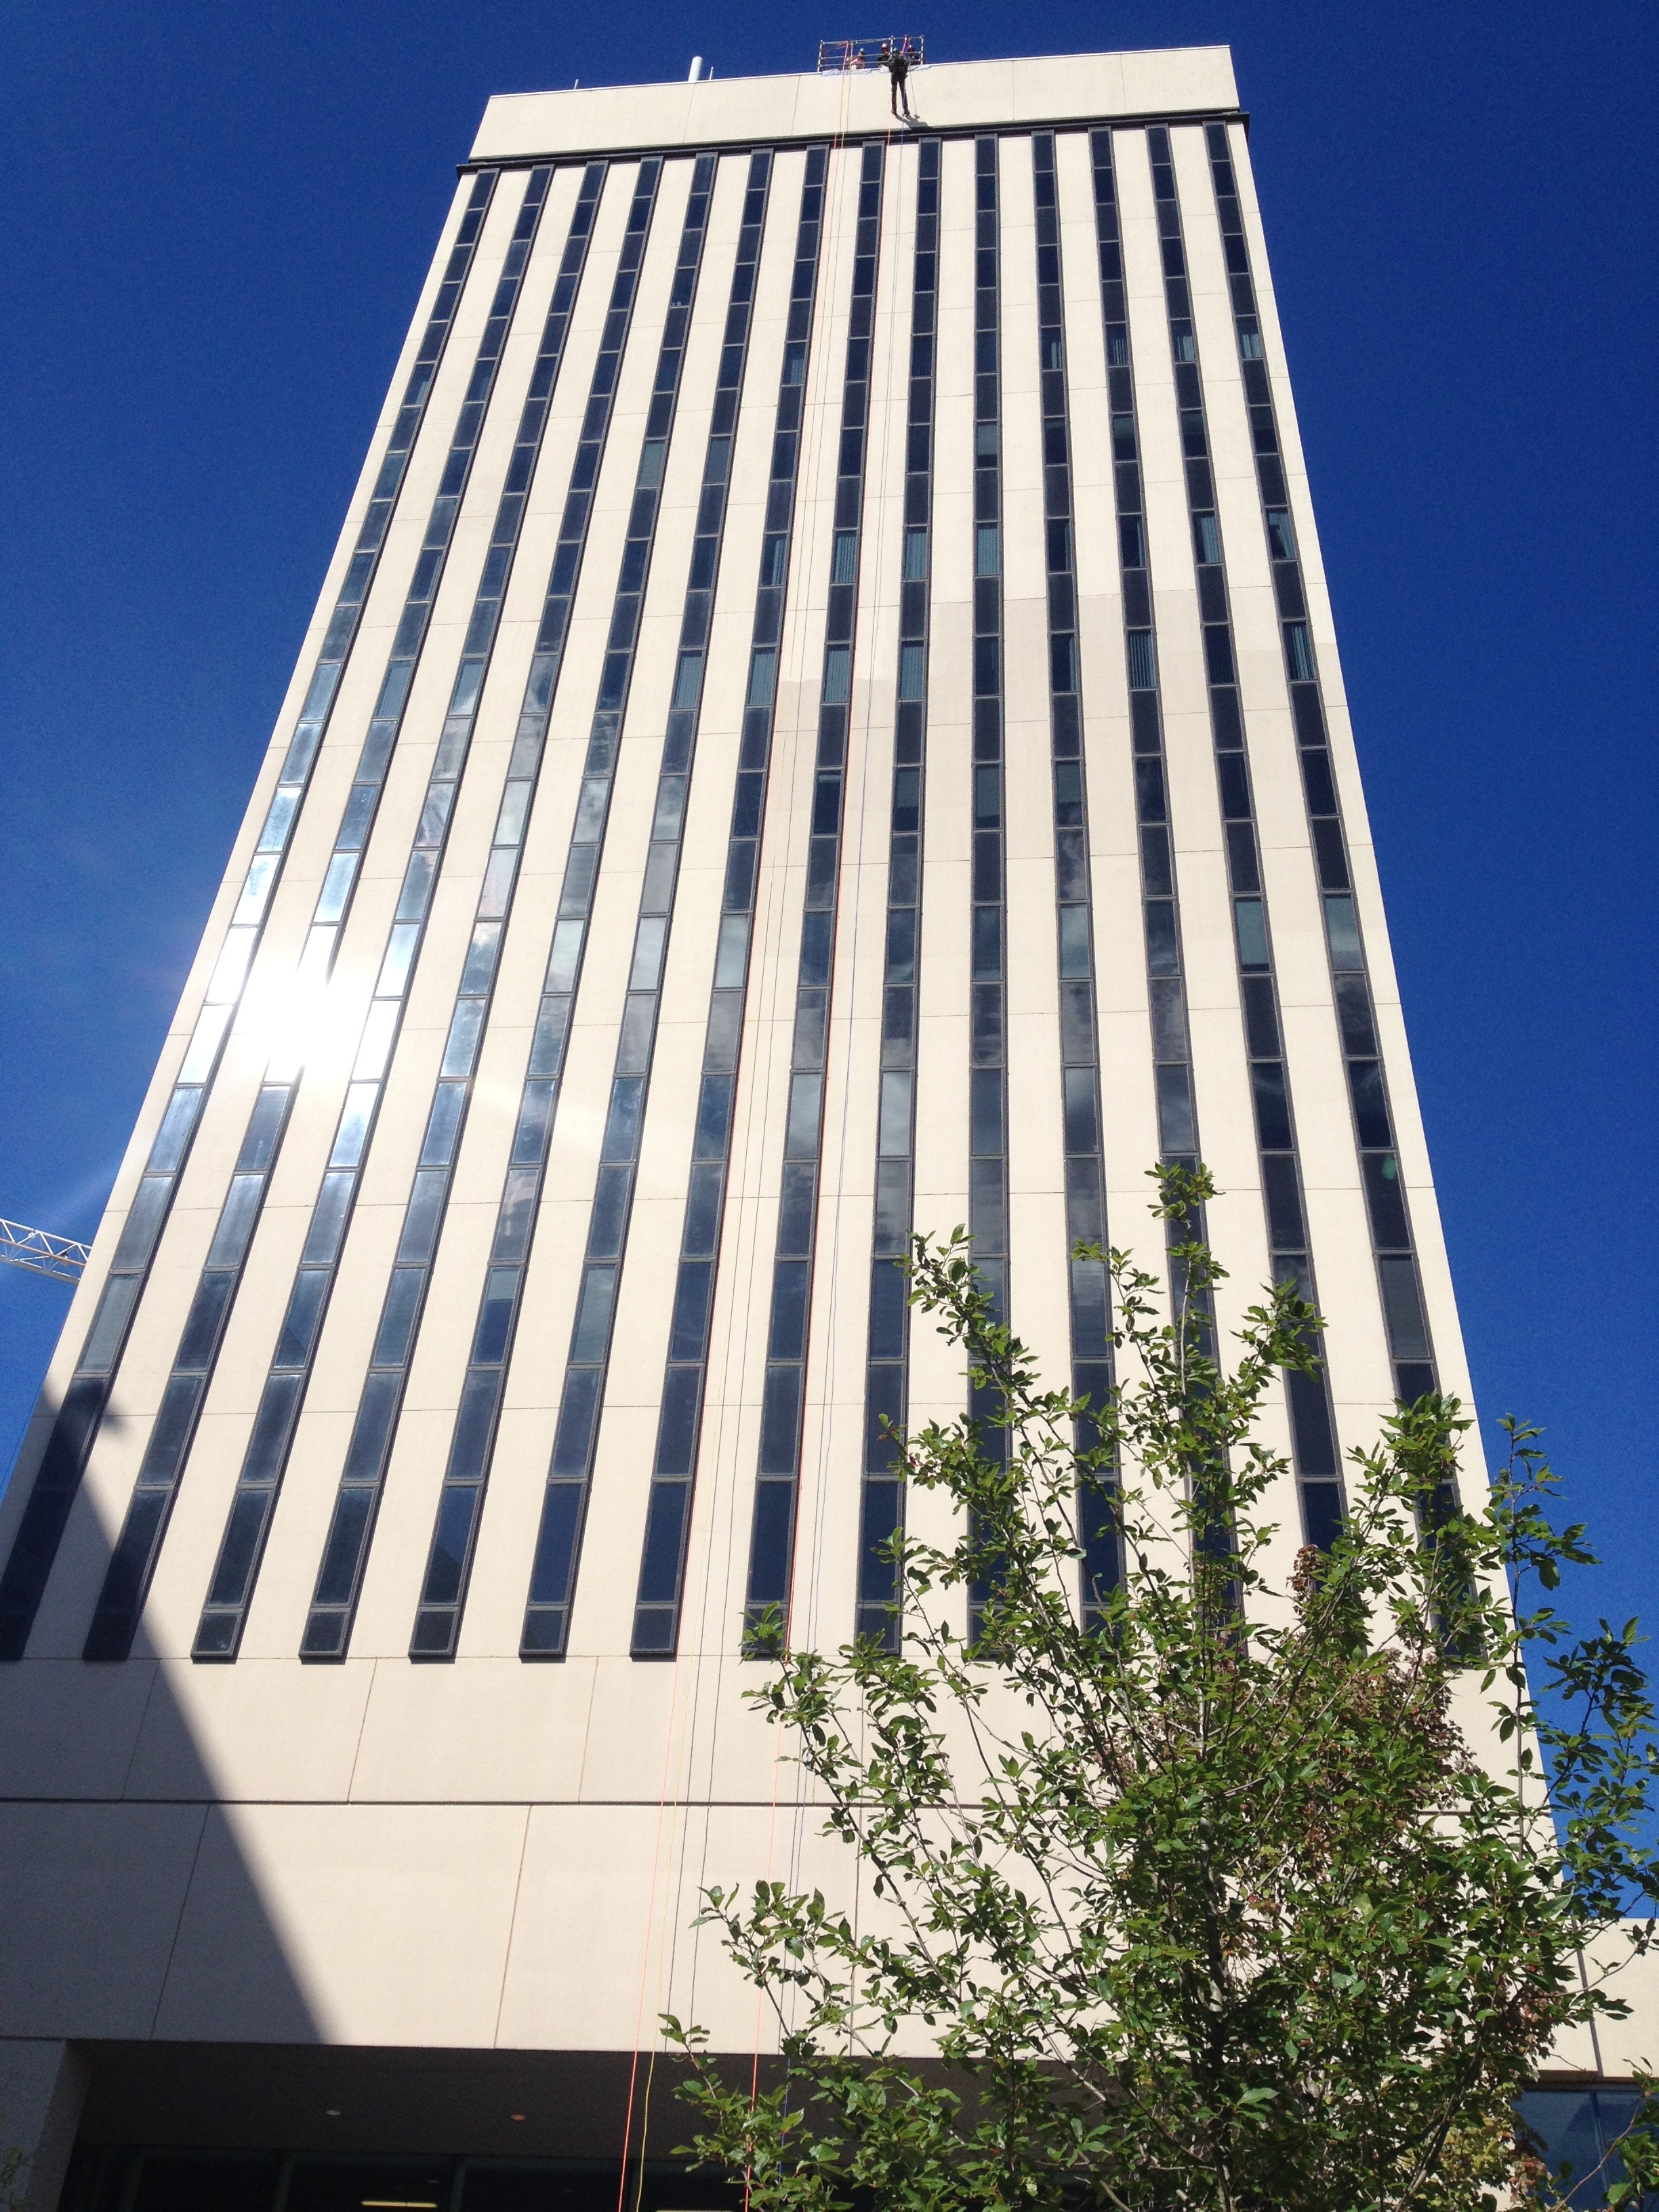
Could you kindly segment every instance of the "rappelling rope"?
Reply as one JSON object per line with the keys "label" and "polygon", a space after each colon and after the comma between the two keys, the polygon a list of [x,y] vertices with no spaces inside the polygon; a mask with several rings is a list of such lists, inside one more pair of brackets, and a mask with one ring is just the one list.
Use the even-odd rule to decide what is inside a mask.
{"label": "rappelling rope", "polygon": [[[635,2206],[642,2194],[650,2106],[659,2039],[651,2039],[642,2099],[639,2081],[646,1995],[657,1920],[659,1881],[666,1850],[667,1865],[662,1885],[663,1926],[656,1945],[659,2014],[678,1954],[680,1913],[669,1914],[671,1897],[677,1905],[683,1893],[685,1863],[680,1848],[690,1812],[687,1783],[702,1698],[702,1638],[700,1635],[696,1680],[690,1698],[680,1699],[679,1664],[674,1665],[649,1893],[647,1902],[640,1990],[625,2114],[618,2212],[623,2212],[636,2102],[641,2106],[641,2122]],[[724,1356],[723,1385],[712,1439],[715,1481],[709,1504],[717,1498],[733,1365],[742,1364],[752,1334],[757,1269],[744,1269],[743,1328],[729,1333]],[[738,1547],[730,1541],[723,1547],[722,1620],[715,1639],[714,1707],[708,1742],[711,1778],[717,1748],[726,1657],[724,1632]],[[754,1125],[770,1091],[769,1075],[775,1045],[779,979],[775,972],[767,1021],[765,1063],[750,1085],[744,1133],[745,1158],[752,1149]],[[767,1870],[769,1878],[774,1855],[782,1753],[781,1743],[774,1750]],[[713,1577],[714,1546],[703,1547],[698,1610],[701,1628],[706,1631]],[[820,250],[820,266],[831,265],[840,229],[838,200],[833,228],[828,204],[820,219],[825,224]],[[767,936],[770,939],[787,872],[775,868],[767,895]],[[757,2095],[763,2002],[757,1995],[750,2095]],[[830,142],[831,161],[845,139],[848,88],[842,83],[837,125]],[[820,410],[811,434],[814,482],[822,448],[824,410]],[[701,1873],[707,1875],[708,1824],[706,1808]],[[728,1486],[728,1514],[735,1518],[735,1486]],[[671,1779],[678,1768],[681,1786],[671,1795]],[[830,202],[831,175],[826,172],[825,200]],[[694,1990],[697,1947],[694,1942],[692,1973]],[[800,651],[800,629],[796,625],[796,653]],[[759,937],[750,949],[752,963]],[[797,499],[805,476],[797,477]]]}
{"label": "rappelling rope", "polygon": [[[842,1066],[841,1100],[825,1334],[830,1350],[819,1449],[806,1641],[817,1642],[837,1401],[835,1387],[836,1321],[840,1302],[842,1212],[845,1203],[849,1131],[848,1105],[853,1076],[852,1024],[850,1019]],[[872,482],[886,489],[893,421],[893,374],[901,292],[890,294],[882,385],[883,419],[879,456],[866,445],[865,495],[860,526],[867,541]],[[874,682],[866,674],[858,812],[859,846],[854,857],[849,940],[856,949],[865,878],[863,838],[868,811],[875,699]],[[874,650],[886,642],[881,632],[882,586],[888,529],[882,515],[875,532],[870,591],[863,593],[872,610],[872,634],[865,659],[866,670],[874,665]],[[888,209],[895,205],[890,172],[895,125],[890,116],[884,138],[882,228],[889,228]],[[862,1453],[854,1473],[854,1573],[862,1530]],[[805,1825],[804,1807],[797,1817],[791,1870],[794,1886],[799,1887]],[[855,1936],[860,1925],[863,1884],[855,1868],[852,1919]],[[866,439],[872,434],[876,378],[869,378],[870,412],[866,416]],[[844,867],[848,852],[848,821],[844,817],[842,850]],[[862,1435],[862,1390],[855,1435]],[[866,1362],[860,1355],[857,1370],[862,1385]],[[893,270],[885,282],[896,286],[900,273]],[[902,492],[901,489],[899,528],[903,528]],[[883,254],[880,265],[890,269],[890,256]],[[879,278],[872,315],[881,298]]]}

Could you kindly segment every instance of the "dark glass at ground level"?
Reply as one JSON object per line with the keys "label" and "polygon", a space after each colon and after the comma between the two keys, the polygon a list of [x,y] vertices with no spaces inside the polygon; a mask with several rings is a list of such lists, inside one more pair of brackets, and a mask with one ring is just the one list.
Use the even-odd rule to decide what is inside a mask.
{"label": "dark glass at ground level", "polygon": [[742,2204],[742,2188],[671,2161],[648,2161],[623,2173],[619,2165],[602,2161],[332,2159],[324,2156],[101,2148],[77,2153],[63,2197],[62,2212],[715,2212]]}
{"label": "dark glass at ground level", "polygon": [[[77,2152],[64,2196],[63,2212],[724,2212],[742,2203],[742,2188],[671,2161],[647,2160],[624,2172],[616,2162],[443,2159],[408,2160],[100,2148]],[[1574,2182],[1569,2203],[1585,2212],[1606,2204],[1607,2186],[1621,2172],[1607,2152],[1632,2118],[1638,2100],[1632,2089],[1588,2086],[1535,2089],[1521,2099],[1520,2115],[1554,2170],[1569,2161]]]}

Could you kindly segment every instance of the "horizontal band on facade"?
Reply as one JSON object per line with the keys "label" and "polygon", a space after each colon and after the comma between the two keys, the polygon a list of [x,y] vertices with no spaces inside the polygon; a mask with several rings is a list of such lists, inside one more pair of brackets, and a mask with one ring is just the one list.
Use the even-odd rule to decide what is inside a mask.
{"label": "horizontal band on facade", "polygon": [[[648,143],[470,159],[456,165],[458,178],[489,171],[503,173],[531,168],[551,161],[564,167],[597,158],[619,162],[653,155],[669,159],[691,158],[702,150],[736,155],[769,149],[778,151],[828,143],[830,135],[837,149],[850,149],[893,138],[893,132],[872,130],[839,134],[810,131],[722,136],[718,131],[668,149]],[[914,125],[914,136],[944,141],[969,141],[981,137],[1022,138],[1043,131],[1082,132],[1103,126],[1117,130],[1239,123],[1249,135],[1250,112],[1237,106],[1039,118],[1017,123],[979,126],[967,125],[933,127],[921,118]]]}

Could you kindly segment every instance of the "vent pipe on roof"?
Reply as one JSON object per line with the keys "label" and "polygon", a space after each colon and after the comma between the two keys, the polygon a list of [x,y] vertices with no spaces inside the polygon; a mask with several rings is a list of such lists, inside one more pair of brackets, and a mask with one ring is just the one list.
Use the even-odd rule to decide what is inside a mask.
{"label": "vent pipe on roof", "polygon": [[695,83],[702,80],[704,73],[704,65],[703,58],[697,56],[693,58],[688,75],[688,82]]}

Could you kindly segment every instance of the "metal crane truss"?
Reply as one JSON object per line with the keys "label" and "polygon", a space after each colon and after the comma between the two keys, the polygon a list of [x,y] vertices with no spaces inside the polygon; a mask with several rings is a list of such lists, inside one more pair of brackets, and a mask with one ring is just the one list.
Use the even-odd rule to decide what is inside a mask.
{"label": "metal crane truss", "polygon": [[0,1218],[0,1261],[71,1283],[79,1281],[89,1258],[89,1245],[13,1221]]}

